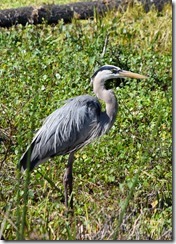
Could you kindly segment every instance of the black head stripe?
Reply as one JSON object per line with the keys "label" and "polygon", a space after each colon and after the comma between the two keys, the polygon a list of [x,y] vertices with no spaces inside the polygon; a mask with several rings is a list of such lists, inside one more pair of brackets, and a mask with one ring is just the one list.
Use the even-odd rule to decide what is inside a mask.
{"label": "black head stripe", "polygon": [[118,68],[112,65],[105,65],[101,67],[93,74],[94,75],[90,78],[93,79],[94,79],[95,76],[100,72],[104,70],[114,70],[114,74],[116,69],[116,74],[117,73],[118,73],[120,69],[118,71],[117,69]]}

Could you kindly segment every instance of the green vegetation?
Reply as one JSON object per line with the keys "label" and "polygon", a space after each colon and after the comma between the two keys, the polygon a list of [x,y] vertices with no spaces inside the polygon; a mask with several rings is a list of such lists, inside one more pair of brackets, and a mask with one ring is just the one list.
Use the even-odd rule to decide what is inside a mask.
{"label": "green vegetation", "polygon": [[[73,20],[71,24],[65,25],[61,22],[55,26],[49,26],[45,24],[36,26],[27,25],[26,27],[18,26],[7,29],[0,29],[0,91],[1,97],[0,108],[0,231],[7,240],[25,239],[30,240],[66,240],[77,239],[82,240],[109,239],[128,240],[170,240],[172,236],[172,166],[171,162],[172,140],[171,132],[172,112],[172,13],[171,6],[167,6],[160,14],[153,9],[146,14],[139,4],[123,13],[117,12],[108,14],[102,18],[97,17],[93,20],[81,21]],[[22,154],[31,140],[36,129],[40,127],[44,118],[61,105],[63,100],[82,94],[93,94],[90,84],[90,78],[95,68],[104,64],[114,64],[124,69],[150,76],[148,80],[128,80],[124,86],[122,81],[119,88],[112,81],[112,86],[118,98],[119,104],[119,111],[115,124],[110,132],[105,136],[76,153],[76,159],[74,163],[74,216],[67,215],[63,202],[63,188],[62,179],[66,162],[68,157],[57,157],[38,167],[30,176],[30,181],[17,171],[16,166]],[[104,55],[101,54],[106,46]],[[26,191],[28,185],[30,191]]]}
{"label": "green vegetation", "polygon": [[[39,6],[45,4],[64,4],[73,2],[77,2],[80,0],[54,0],[56,1],[50,0],[45,1],[41,0],[18,0],[20,1],[14,0],[1,0],[0,5],[0,9],[15,8],[27,6]],[[85,1],[87,0],[83,0],[81,1]]]}

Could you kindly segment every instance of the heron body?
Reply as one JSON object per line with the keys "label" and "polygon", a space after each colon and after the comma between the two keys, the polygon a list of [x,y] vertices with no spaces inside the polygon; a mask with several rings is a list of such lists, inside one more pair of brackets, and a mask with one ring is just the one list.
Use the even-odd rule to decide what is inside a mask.
{"label": "heron body", "polygon": [[[116,118],[118,107],[117,100],[113,91],[111,90],[106,90],[105,86],[105,82],[110,79],[116,79],[120,77],[145,78],[145,76],[122,70],[116,66],[110,65],[105,65],[98,69],[91,78],[91,82],[93,85],[93,90],[97,97],[98,98],[88,95],[83,95],[67,100],[64,106],[56,110],[48,116],[28,147],[26,151],[22,156],[19,164],[22,171],[26,169],[33,170],[38,164],[42,163],[55,156],[69,154],[69,159],[64,179],[66,206],[68,206],[68,195],[70,195],[72,191],[72,166],[74,159],[74,152],[86,145],[96,138],[101,136],[107,132],[112,126]],[[104,100],[106,107],[105,111],[102,111],[100,101],[97,99]]]}
{"label": "heron body", "polygon": [[[81,95],[83,96],[78,96],[72,99],[68,100],[64,106],[56,110],[45,119],[43,126],[39,130],[35,136],[30,146],[21,159],[21,166],[24,171],[27,167],[27,159],[28,151],[31,150],[30,165],[30,171],[37,165],[46,161],[51,157],[58,155],[64,155],[76,151],[85,145],[89,143],[95,138],[100,136],[105,133],[109,126],[108,127],[109,122],[105,115],[101,113],[101,106],[97,98],[87,95]],[[102,117],[104,117],[104,123],[102,123]]]}

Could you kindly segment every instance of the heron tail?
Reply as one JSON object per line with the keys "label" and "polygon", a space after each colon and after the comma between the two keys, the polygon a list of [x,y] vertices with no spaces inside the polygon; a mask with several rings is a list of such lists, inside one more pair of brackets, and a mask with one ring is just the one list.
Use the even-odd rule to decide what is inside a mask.
{"label": "heron tail", "polygon": [[26,170],[27,169],[29,169],[29,171],[32,171],[34,168],[38,163],[39,159],[37,158],[36,158],[32,160],[31,159],[32,150],[33,150],[35,143],[33,142],[27,149],[23,155],[22,156],[19,162],[18,166],[19,170],[23,171],[22,172]]}

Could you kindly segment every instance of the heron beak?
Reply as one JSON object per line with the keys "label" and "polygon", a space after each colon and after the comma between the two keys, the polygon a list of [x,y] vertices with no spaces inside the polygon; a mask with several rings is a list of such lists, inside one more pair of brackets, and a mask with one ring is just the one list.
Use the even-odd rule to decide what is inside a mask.
{"label": "heron beak", "polygon": [[145,79],[149,77],[142,75],[128,71],[124,70],[120,71],[119,72],[120,77],[137,78],[135,79]]}

